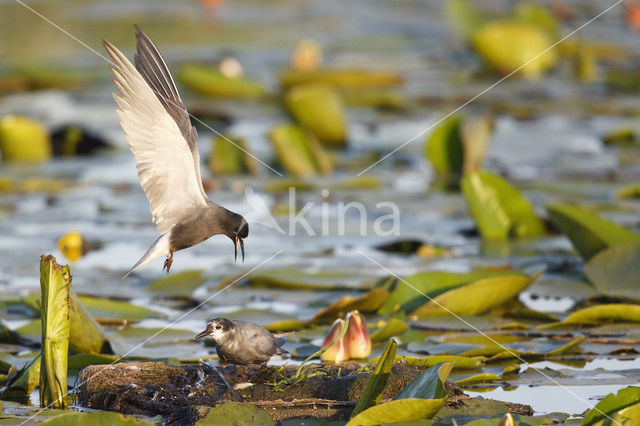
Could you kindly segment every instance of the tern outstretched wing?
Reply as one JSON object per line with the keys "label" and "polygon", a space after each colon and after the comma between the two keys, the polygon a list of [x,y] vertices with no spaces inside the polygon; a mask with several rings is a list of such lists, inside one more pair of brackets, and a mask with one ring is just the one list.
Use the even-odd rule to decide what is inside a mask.
{"label": "tern outstretched wing", "polygon": [[196,129],[191,126],[188,114],[165,63],[154,45],[142,31],[137,28],[137,53],[135,59],[136,67],[111,43],[103,41],[113,66],[109,66],[113,76],[113,82],[120,94],[113,95],[119,105],[118,112],[125,136],[134,155],[141,185],[150,203],[153,220],[159,233],[164,234],[195,208],[206,206],[208,200],[201,181]]}

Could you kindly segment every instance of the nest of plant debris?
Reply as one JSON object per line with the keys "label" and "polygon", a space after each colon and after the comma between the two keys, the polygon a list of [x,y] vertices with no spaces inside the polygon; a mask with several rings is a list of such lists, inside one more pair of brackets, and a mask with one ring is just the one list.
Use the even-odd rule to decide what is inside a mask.
{"label": "nest of plant debris", "polygon": [[[93,365],[82,370],[79,377],[78,402],[83,406],[95,409],[115,411],[127,414],[161,415],[170,423],[190,424],[194,422],[216,404],[231,401],[249,402],[267,411],[274,421],[310,416],[319,417],[331,420],[347,420],[360,397],[370,377],[370,372],[362,372],[360,363],[347,363],[330,365],[312,364],[301,374],[296,375],[297,367],[268,367],[229,365],[214,367],[205,364],[181,366],[171,366],[157,361],[137,364]],[[412,366],[404,362],[396,362],[393,367],[381,398],[382,401],[389,400],[424,371],[425,367]],[[514,414],[532,415],[531,406],[504,403]],[[449,406],[454,407],[468,397],[450,388]]]}

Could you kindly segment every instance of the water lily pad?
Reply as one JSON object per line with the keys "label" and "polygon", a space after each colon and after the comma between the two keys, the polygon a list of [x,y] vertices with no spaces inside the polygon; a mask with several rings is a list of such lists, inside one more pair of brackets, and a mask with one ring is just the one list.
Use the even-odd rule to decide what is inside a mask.
{"label": "water lily pad", "polygon": [[595,424],[607,417],[612,417],[616,412],[635,405],[640,404],[640,387],[631,386],[620,390],[616,395],[610,394],[604,398],[592,409],[586,415],[582,424],[583,426],[587,426]]}
{"label": "water lily pad", "polygon": [[243,139],[233,139],[220,135],[214,139],[212,149],[209,158],[209,166],[212,172],[216,175],[232,175],[250,173],[248,174],[257,174],[258,163],[255,158],[247,154],[247,150]]}
{"label": "water lily pad", "polygon": [[307,134],[298,126],[286,124],[282,124],[273,128],[269,133],[269,138],[274,146],[278,156],[279,161],[288,173],[297,176],[308,176],[320,173],[328,174],[332,171],[332,162],[330,158],[319,143],[314,138]]}
{"label": "water lily pad", "polygon": [[502,379],[501,377],[495,374],[491,373],[482,373],[474,375],[456,381],[453,383],[457,386],[472,384],[483,383],[496,381]]}
{"label": "water lily pad", "polygon": [[358,402],[351,415],[353,420],[361,413],[365,411],[370,407],[376,405],[379,401],[392,369],[395,357],[397,346],[396,340],[390,339],[384,352],[378,359],[376,367],[371,375],[363,392]]}
{"label": "water lily pad", "polygon": [[206,416],[202,418],[195,423],[196,426],[211,426],[224,424],[231,425],[245,425],[272,426],[274,422],[265,411],[256,407],[249,403],[228,402],[217,406],[210,409]]}
{"label": "water lily pad", "polygon": [[154,294],[167,297],[175,297],[186,298],[190,297],[194,290],[204,283],[206,279],[203,275],[204,270],[195,270],[191,271],[185,271],[169,275],[154,281],[147,286],[146,290]]}
{"label": "water lily pad", "polygon": [[303,84],[324,84],[336,87],[345,88],[353,88],[389,86],[394,86],[402,84],[404,80],[402,76],[396,73],[383,71],[362,70],[354,69],[337,69],[333,70],[327,69],[308,71],[288,70],[280,73],[280,82],[283,87],[290,87]]}
{"label": "water lily pad", "polygon": [[508,74],[518,70],[519,74],[529,79],[537,79],[557,63],[557,52],[552,49],[544,52],[555,43],[553,39],[545,29],[537,25],[520,20],[496,20],[479,27],[472,36],[472,44],[475,49],[488,65],[502,74]]}
{"label": "water lily pad", "polygon": [[352,418],[347,424],[347,426],[359,426],[378,425],[382,423],[391,423],[407,421],[418,419],[432,418],[443,406],[446,402],[446,398],[436,399],[408,398],[406,399],[395,400],[371,407]]}
{"label": "water lily pad", "polygon": [[52,154],[51,144],[48,132],[42,124],[34,120],[19,116],[10,115],[0,118],[0,150],[3,161],[32,162],[43,162],[49,160]]}
{"label": "water lily pad", "polygon": [[336,147],[344,146],[346,138],[346,114],[343,101],[340,95],[334,88],[324,85],[313,84],[295,86],[286,93],[285,104],[300,125],[314,135],[325,145]]}
{"label": "water lily pad", "polygon": [[349,296],[345,296],[315,314],[313,318],[314,320],[323,319],[333,319],[344,313],[354,310],[358,310],[362,312],[375,312],[385,301],[389,294],[384,288],[374,288],[360,297]]}
{"label": "water lily pad", "polygon": [[208,96],[226,98],[258,98],[263,96],[267,93],[259,82],[243,77],[227,77],[215,68],[198,64],[185,64],[178,69],[177,78],[179,82],[193,90]]}
{"label": "water lily pad", "polygon": [[605,322],[640,322],[640,305],[624,304],[602,304],[581,309],[570,314],[563,321],[563,323],[578,324],[591,324]]}
{"label": "water lily pad", "polygon": [[304,271],[296,269],[276,269],[261,271],[252,274],[247,278],[250,285],[257,287],[279,288],[293,290],[328,290],[365,289],[371,286],[371,280],[358,275],[340,272],[330,272],[308,273]]}
{"label": "water lily pad", "polygon": [[479,280],[467,285],[450,290],[436,297],[414,311],[412,315],[419,317],[426,317],[448,315],[454,314],[459,316],[468,315],[479,315],[515,297],[534,282],[538,276],[532,277],[521,275],[507,275],[503,276],[492,277]]}
{"label": "water lily pad", "polygon": [[640,243],[622,243],[605,249],[599,252],[595,255],[585,264],[584,269],[585,274],[601,293],[611,296],[630,297],[640,298],[640,289],[637,284],[640,280]]}
{"label": "water lily pad", "polygon": [[387,341],[386,340],[392,337],[397,336],[409,330],[409,327],[405,321],[396,318],[392,318],[369,336],[373,342]]}
{"label": "water lily pad", "polygon": [[379,309],[378,313],[383,314],[394,312],[400,310],[409,313],[425,303],[425,296],[431,298],[438,296],[446,291],[480,279],[507,274],[509,272],[501,271],[486,271],[467,273],[456,273],[437,271],[427,271],[408,276],[398,283],[385,302]]}
{"label": "water lily pad", "polygon": [[640,243],[640,235],[634,233],[616,224],[601,217],[592,211],[566,204],[555,204],[547,206],[548,216],[554,224],[559,227],[562,231],[571,241],[575,249],[587,260],[600,251],[610,246],[625,243]]}
{"label": "water lily pad", "polygon": [[111,364],[119,361],[119,357],[115,355],[91,354],[83,353],[69,356],[68,361],[68,370],[80,370],[85,367],[90,365],[107,364]]}
{"label": "water lily pad", "polygon": [[457,116],[452,116],[444,121],[431,132],[427,139],[425,147],[425,152],[426,156],[436,171],[444,175],[462,172],[463,152],[462,139],[460,134],[461,118]]}
{"label": "water lily pad", "polygon": [[518,190],[501,177],[486,171],[479,170],[465,175],[462,180],[461,187],[473,216],[480,232],[484,238],[497,239],[536,237],[544,235],[546,231],[542,222],[536,215],[530,203],[520,194]]}
{"label": "water lily pad", "polygon": [[411,398],[437,399],[446,397],[448,393],[444,385],[455,364],[452,362],[444,362],[435,365],[427,369],[419,376],[410,383],[400,392],[394,398],[394,400]]}
{"label": "water lily pad", "polygon": [[131,416],[126,416],[114,412],[103,411],[90,413],[82,412],[69,412],[52,417],[39,424],[49,426],[83,426],[87,425],[98,426],[153,426],[153,424],[145,421],[139,420]]}
{"label": "water lily pad", "polygon": [[141,306],[137,306],[127,302],[95,297],[85,296],[78,297],[82,303],[93,316],[105,318],[120,319],[132,322],[139,321],[150,318],[161,318],[164,316],[160,313]]}

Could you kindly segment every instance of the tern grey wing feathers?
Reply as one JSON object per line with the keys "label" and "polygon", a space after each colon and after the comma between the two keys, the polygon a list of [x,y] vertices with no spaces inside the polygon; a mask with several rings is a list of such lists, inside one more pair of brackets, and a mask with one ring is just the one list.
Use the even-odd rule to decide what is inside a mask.
{"label": "tern grey wing feathers", "polygon": [[192,150],[181,129],[176,121],[163,105],[154,91],[142,75],[120,51],[108,41],[103,41],[111,61],[112,79],[119,93],[114,93],[114,97],[119,105],[118,114],[131,150],[134,155],[141,185],[149,200],[153,219],[159,233],[164,234],[193,210],[208,205]]}
{"label": "tern grey wing feathers", "polygon": [[207,196],[201,183],[200,160],[197,138],[197,130],[191,123],[189,114],[178,92],[177,88],[168,68],[159,51],[144,31],[136,26],[137,52],[134,58],[136,68],[155,93],[161,103],[169,114],[174,119],[188,144],[194,159],[194,164],[202,195],[206,200]]}

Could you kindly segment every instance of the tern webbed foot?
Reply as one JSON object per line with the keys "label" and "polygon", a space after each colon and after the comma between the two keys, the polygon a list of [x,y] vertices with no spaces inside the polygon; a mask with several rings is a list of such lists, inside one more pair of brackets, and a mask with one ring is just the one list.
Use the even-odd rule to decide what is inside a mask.
{"label": "tern webbed foot", "polygon": [[169,273],[173,260],[173,251],[170,251],[170,253],[166,260],[165,261],[163,266],[163,270],[167,269],[166,270],[167,274]]}

